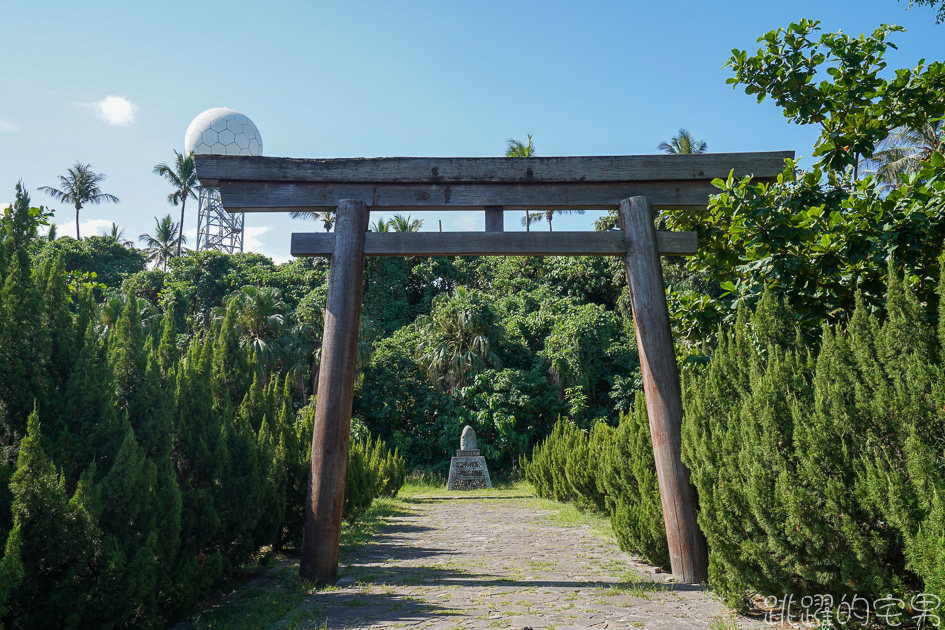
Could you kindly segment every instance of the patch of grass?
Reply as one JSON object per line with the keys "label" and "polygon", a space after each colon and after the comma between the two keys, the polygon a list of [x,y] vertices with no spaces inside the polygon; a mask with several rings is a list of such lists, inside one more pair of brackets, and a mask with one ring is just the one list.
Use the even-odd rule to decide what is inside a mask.
{"label": "patch of grass", "polygon": [[606,515],[582,511],[570,504],[566,504],[547,499],[533,498],[527,500],[527,505],[536,509],[549,511],[553,513],[544,518],[554,524],[569,527],[576,527],[585,525],[594,533],[610,542],[615,543],[616,538],[610,523],[610,519]]}
{"label": "patch of grass", "polygon": [[294,571],[285,570],[275,579],[255,587],[246,588],[233,594],[217,605],[206,607],[190,619],[194,628],[210,630],[237,628],[252,630],[269,628],[294,608],[298,607],[309,594],[308,588],[297,580],[297,563],[292,563],[288,566]]}
{"label": "patch of grass", "polygon": [[[243,574],[252,577],[254,586],[246,585],[216,603],[207,604],[189,620],[193,628],[200,630],[221,630],[235,628],[250,630],[271,628],[275,623],[292,613],[287,619],[287,628],[311,627],[312,619],[318,616],[316,607],[309,608],[302,605],[306,598],[313,593],[334,591],[342,588],[334,585],[320,586],[298,580],[299,563],[297,559],[281,558],[263,549],[243,570]],[[372,539],[389,518],[411,514],[411,508],[399,499],[382,498],[374,501],[370,509],[355,524],[343,524],[341,539],[341,549],[343,556],[351,554]]]}
{"label": "patch of grass", "polygon": [[374,500],[369,510],[353,524],[343,523],[341,535],[341,555],[344,556],[352,551],[361,547],[371,541],[387,520],[393,517],[410,515],[413,511],[403,500],[396,498],[380,498]]}
{"label": "patch of grass", "polygon": [[727,618],[716,618],[711,621],[709,626],[710,630],[737,630],[738,626],[734,617]]}
{"label": "patch of grass", "polygon": [[497,497],[502,498],[512,496],[532,497],[535,493],[530,483],[522,479],[503,479],[493,480],[493,487],[484,489],[460,491],[446,491],[447,478],[426,473],[422,475],[409,476],[398,495],[406,499],[430,497],[473,497],[478,498]]}

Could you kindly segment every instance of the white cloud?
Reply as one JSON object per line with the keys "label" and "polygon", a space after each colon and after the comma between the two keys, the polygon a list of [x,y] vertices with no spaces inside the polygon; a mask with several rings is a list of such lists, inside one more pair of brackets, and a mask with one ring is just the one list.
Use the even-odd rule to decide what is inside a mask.
{"label": "white cloud", "polygon": [[0,133],[12,133],[18,131],[18,126],[14,123],[8,120],[4,119],[0,119]]}
{"label": "white cloud", "polygon": [[136,120],[137,105],[127,98],[113,95],[110,95],[101,100],[91,103],[82,103],[80,104],[91,109],[109,125],[118,126],[131,126]]}
{"label": "white cloud", "polygon": [[252,227],[246,227],[243,234],[244,238],[243,245],[244,252],[255,252],[266,256],[270,258],[277,264],[281,264],[292,260],[291,256],[285,253],[281,253],[277,254],[270,251],[262,244],[261,237],[273,228],[270,226],[256,226]]}
{"label": "white cloud", "polygon": [[[90,219],[84,221],[80,220],[80,230],[82,235],[87,236],[107,234],[110,233],[113,221],[102,219]],[[74,220],[71,225],[74,227]]]}
{"label": "white cloud", "polygon": [[184,244],[187,249],[192,250],[196,249],[197,230],[195,227],[190,229],[185,229],[183,233],[185,240]]}
{"label": "white cloud", "polygon": [[460,231],[480,231],[484,229],[484,214],[480,212],[464,212],[453,215],[453,225],[460,229]]}
{"label": "white cloud", "polygon": [[246,227],[244,230],[244,251],[259,251],[264,248],[259,238],[271,230],[271,226],[256,226],[254,227]]}
{"label": "white cloud", "polygon": [[[111,229],[112,221],[103,219],[94,219],[80,220],[80,232],[83,237],[100,235],[110,233]],[[74,218],[72,220],[66,219],[59,221],[53,221],[56,227],[58,236],[70,236],[75,238],[75,223]],[[40,230],[41,235],[48,232],[48,227]]]}

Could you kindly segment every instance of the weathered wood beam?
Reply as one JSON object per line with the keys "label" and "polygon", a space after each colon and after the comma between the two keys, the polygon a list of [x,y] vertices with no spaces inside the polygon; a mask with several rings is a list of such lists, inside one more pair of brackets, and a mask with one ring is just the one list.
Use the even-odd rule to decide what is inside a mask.
{"label": "weathered wood beam", "polygon": [[792,151],[775,152],[723,153],[684,155],[586,156],[513,158],[421,158],[417,157],[310,159],[270,157],[196,155],[197,173],[203,186],[216,186],[225,180],[339,183],[506,183],[622,182],[662,180],[710,180],[727,177],[733,169],[737,177],[752,174],[759,178],[773,178],[783,171],[784,159],[795,157]]}
{"label": "weathered wood beam", "polygon": [[330,584],[336,582],[352,406],[364,267],[363,247],[369,214],[363,202],[344,200],[338,206],[332,257],[330,270],[311,453],[311,468],[306,499],[300,567],[300,578],[320,584]]}
{"label": "weathered wood beam", "polygon": [[[461,232],[369,233],[365,235],[364,256],[471,256],[475,255],[540,256],[566,255],[571,256],[622,256],[626,254],[627,240],[623,232]],[[292,233],[291,238],[291,255],[300,256],[332,256],[335,235],[330,233]],[[697,252],[697,232],[656,231],[659,255],[691,255]]]}
{"label": "weathered wood beam", "polygon": [[484,208],[485,212],[485,231],[491,233],[504,231],[504,210],[503,206],[488,206]]}
{"label": "weathered wood beam", "polygon": [[719,192],[709,181],[650,181],[611,183],[577,183],[530,185],[524,184],[370,184],[223,181],[219,185],[223,207],[230,212],[332,211],[341,199],[357,199],[371,208],[394,212],[461,210],[481,210],[489,206],[503,206],[505,210],[616,209],[620,200],[629,196],[647,196],[654,208],[705,208],[710,195]]}
{"label": "weathered wood beam", "polygon": [[708,561],[706,543],[696,520],[696,494],[681,456],[682,397],[679,378],[652,211],[645,198],[637,197],[621,201],[618,215],[621,227],[627,239],[626,267],[648,416],[672,571],[682,583],[700,583],[706,580]]}

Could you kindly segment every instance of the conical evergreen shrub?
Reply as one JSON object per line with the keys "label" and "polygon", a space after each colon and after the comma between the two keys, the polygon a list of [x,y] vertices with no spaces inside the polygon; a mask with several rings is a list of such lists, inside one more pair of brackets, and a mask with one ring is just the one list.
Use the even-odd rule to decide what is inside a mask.
{"label": "conical evergreen shrub", "polygon": [[632,411],[622,416],[618,427],[614,432],[609,449],[603,458],[604,463],[599,478],[611,518],[611,523],[621,549],[642,556],[655,565],[664,568],[670,566],[660,497],[646,407],[643,393],[637,393]]}
{"label": "conical evergreen shrub", "polygon": [[95,594],[100,535],[89,502],[88,487],[81,482],[70,498],[64,480],[46,454],[38,418],[35,412],[28,419],[27,434],[21,442],[16,471],[11,482],[13,497],[13,524],[2,565],[2,571],[15,574],[18,583],[8,595],[6,623],[15,620],[15,627],[34,628],[77,627],[90,626],[95,613],[91,606]]}
{"label": "conical evergreen shrub", "polygon": [[349,522],[353,522],[369,509],[374,500],[378,482],[378,471],[371,466],[369,445],[365,442],[358,440],[352,440],[349,447],[344,496],[343,519]]}
{"label": "conical evergreen shrub", "polygon": [[790,336],[791,315],[766,293],[753,316],[741,312],[734,330],[720,332],[720,343],[705,371],[687,375],[685,382],[684,456],[700,498],[699,521],[710,547],[710,580],[735,603],[751,592],[789,594],[825,593],[836,597],[895,595],[906,599],[923,589],[942,589],[942,531],[943,441],[945,420],[940,350],[928,324],[928,314],[890,266],[885,316],[868,313],[860,302],[846,330],[825,329],[815,360],[796,335]]}

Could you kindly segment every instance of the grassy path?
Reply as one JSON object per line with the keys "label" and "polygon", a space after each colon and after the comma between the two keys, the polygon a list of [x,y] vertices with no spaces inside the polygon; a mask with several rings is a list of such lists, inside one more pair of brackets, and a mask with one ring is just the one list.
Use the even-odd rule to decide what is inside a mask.
{"label": "grassy path", "polygon": [[[346,530],[339,583],[326,589],[313,589],[297,581],[298,560],[286,558],[214,605],[200,612],[189,625],[196,628],[418,628],[433,630],[459,628],[521,628],[567,630],[575,628],[729,628],[737,623],[726,608],[699,587],[672,584],[668,576],[617,549],[606,521],[583,515],[571,508],[525,496],[520,489],[473,493],[409,492],[402,499],[381,501],[358,528]],[[739,619],[737,626],[759,625]]]}

